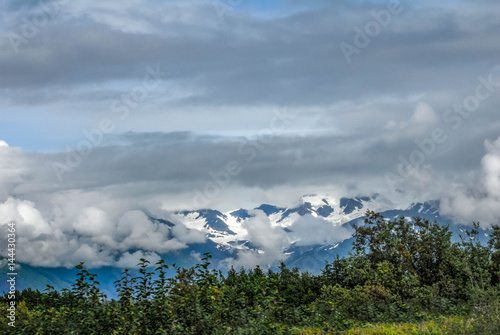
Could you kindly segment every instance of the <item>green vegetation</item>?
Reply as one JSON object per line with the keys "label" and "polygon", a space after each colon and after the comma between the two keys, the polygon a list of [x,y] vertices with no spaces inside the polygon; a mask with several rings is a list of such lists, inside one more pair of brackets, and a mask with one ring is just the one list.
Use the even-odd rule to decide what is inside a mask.
{"label": "green vegetation", "polygon": [[462,239],[462,243],[452,243],[450,229],[417,217],[411,223],[403,218],[391,221],[374,212],[367,212],[366,225],[355,228],[353,249],[349,257],[337,258],[326,264],[321,274],[317,275],[288,268],[282,263],[277,271],[263,271],[259,267],[249,270],[230,270],[226,275],[210,268],[210,255],[206,255],[201,264],[187,269],[174,266],[176,276],[168,278],[165,271],[170,267],[160,260],[152,270],[148,261],[143,259],[140,264],[140,276],[134,278],[127,269],[116,284],[119,300],[109,300],[101,293],[96,276],[85,269],[82,264],[76,266],[80,271],[71,289],[58,292],[49,287],[45,292],[26,290],[17,293],[16,328],[9,327],[7,316],[8,301],[7,296],[0,299],[0,334],[271,334],[500,334],[500,227],[494,226],[487,247],[478,243],[479,225],[475,224]]}

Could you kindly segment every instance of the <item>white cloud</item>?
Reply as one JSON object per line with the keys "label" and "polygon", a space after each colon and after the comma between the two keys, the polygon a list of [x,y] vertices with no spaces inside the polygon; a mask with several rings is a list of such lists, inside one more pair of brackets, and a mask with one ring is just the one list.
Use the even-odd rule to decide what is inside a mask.
{"label": "white cloud", "polygon": [[[70,268],[83,261],[89,267],[112,266],[120,266],[145,256],[152,256],[156,259],[158,254],[185,248],[191,243],[202,243],[205,239],[201,232],[192,232],[179,222],[174,226],[172,235],[169,227],[161,223],[153,223],[142,210],[125,210],[120,214],[120,201],[111,201],[103,208],[115,207],[119,212],[112,211],[106,212],[96,203],[91,207],[86,207],[81,201],[69,204],[76,199],[67,196],[65,207],[54,206],[46,208],[42,211],[33,202],[10,197],[4,202],[0,204],[0,230],[6,234],[9,222],[16,222],[17,261],[35,266],[57,267],[61,266]],[[5,240],[1,240],[0,255],[6,256]],[[130,250],[136,250],[132,257],[128,254]]]}
{"label": "white cloud", "polygon": [[420,102],[417,106],[414,113],[410,119],[410,123],[418,125],[431,126],[437,123],[439,119],[433,108],[428,104],[424,102]]}
{"label": "white cloud", "polygon": [[468,185],[461,184],[451,187],[442,201],[441,208],[442,212],[458,219],[466,223],[470,223],[474,221],[480,221],[484,227],[493,224],[500,224],[500,136],[496,141],[492,142],[486,141],[485,146],[487,153],[482,160],[482,172],[479,180],[474,180]]}
{"label": "white cloud", "polygon": [[110,220],[107,215],[103,210],[92,207],[84,209],[82,213],[78,219],[74,222],[73,227],[78,234],[93,236],[104,235],[111,235],[115,228],[113,224]]}
{"label": "white cloud", "polygon": [[262,211],[256,210],[248,212],[253,216],[245,221],[243,225],[248,233],[248,238],[258,250],[239,250],[236,258],[230,258],[221,263],[227,267],[233,266],[238,267],[252,268],[258,265],[266,267],[270,266],[281,260],[286,260],[287,256],[284,252],[286,248],[290,245],[290,241],[285,231],[279,227],[272,227],[270,220]]}
{"label": "white cloud", "polygon": [[10,222],[16,222],[18,231],[23,237],[36,239],[42,235],[48,235],[54,233],[51,227],[42,216],[40,212],[35,208],[33,203],[28,201],[23,201],[13,198],[9,198],[7,201],[0,205],[0,224],[6,224]]}
{"label": "white cloud", "polygon": [[343,226],[336,226],[329,222],[321,218],[310,215],[307,215],[300,218],[291,225],[290,228],[293,232],[290,234],[292,238],[297,246],[326,245],[334,244],[344,240],[352,236],[352,231]]}
{"label": "white cloud", "polygon": [[171,228],[172,234],[179,243],[188,244],[203,243],[206,239],[204,232],[198,230],[188,229],[184,224],[178,224]]}
{"label": "white cloud", "polygon": [[483,176],[483,183],[486,190],[489,195],[497,199],[500,199],[500,138],[492,143],[488,141],[485,144],[488,154],[486,154],[482,160]]}
{"label": "white cloud", "polygon": [[319,218],[308,215],[298,218],[289,228],[294,232],[286,233],[282,227],[273,227],[268,217],[261,210],[254,210],[249,213],[254,216],[246,220],[243,224],[244,228],[248,231],[248,239],[256,249],[244,250],[238,251],[236,258],[230,258],[223,261],[222,265],[226,267],[240,267],[251,268],[257,266],[268,267],[274,265],[280,261],[285,261],[288,257],[285,251],[293,244],[297,246],[308,246],[322,244],[333,244],[343,240],[351,236],[352,234],[349,229],[342,226],[335,226],[331,223]]}

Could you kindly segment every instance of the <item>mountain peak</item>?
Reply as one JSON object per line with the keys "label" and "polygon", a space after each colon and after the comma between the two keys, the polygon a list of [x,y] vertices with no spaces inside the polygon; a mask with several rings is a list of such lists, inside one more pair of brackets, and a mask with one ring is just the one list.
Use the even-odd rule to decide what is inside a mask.
{"label": "mountain peak", "polygon": [[194,220],[204,220],[204,224],[203,227],[207,229],[212,229],[216,231],[225,233],[231,235],[236,235],[229,227],[226,222],[228,218],[226,215],[217,210],[207,209],[203,209],[196,211],[186,211],[176,213],[180,214],[186,217],[192,215]]}
{"label": "mountain peak", "polygon": [[240,209],[231,212],[230,215],[236,218],[238,223],[239,222],[244,221],[244,220],[249,218],[253,216],[249,214],[248,210],[244,209]]}
{"label": "mountain peak", "polygon": [[274,214],[284,211],[285,211],[285,208],[281,208],[273,205],[265,204],[263,204],[258,207],[254,209],[261,210],[268,216]]}

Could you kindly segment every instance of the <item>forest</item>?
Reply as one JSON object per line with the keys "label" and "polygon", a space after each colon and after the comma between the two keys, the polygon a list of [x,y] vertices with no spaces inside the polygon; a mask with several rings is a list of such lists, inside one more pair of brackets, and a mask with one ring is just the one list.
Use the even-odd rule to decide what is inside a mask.
{"label": "forest", "polygon": [[[284,263],[273,269],[230,269],[226,274],[211,267],[210,254],[206,254],[201,263],[190,268],[182,268],[161,260],[154,265],[142,258],[138,277],[125,268],[121,279],[114,283],[119,299],[109,299],[100,291],[98,277],[87,269],[83,263],[76,266],[79,271],[72,287],[58,292],[48,285],[44,292],[28,289],[16,293],[15,328],[9,325],[10,298],[5,293],[0,299],[0,334],[280,334],[500,334],[500,226],[493,226],[486,246],[479,242],[478,235],[482,233],[479,223],[475,223],[461,237],[461,242],[452,242],[449,227],[417,217],[408,220],[403,217],[390,220],[375,212],[367,211],[364,225],[355,226],[352,250],[348,257],[338,257],[326,263],[320,274],[313,274],[296,268],[290,269]],[[167,276],[167,269],[175,269],[175,276]]]}

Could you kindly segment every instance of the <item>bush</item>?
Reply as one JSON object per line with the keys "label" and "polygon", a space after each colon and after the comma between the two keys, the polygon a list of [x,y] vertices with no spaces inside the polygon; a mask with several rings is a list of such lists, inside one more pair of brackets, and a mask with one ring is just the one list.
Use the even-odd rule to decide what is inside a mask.
{"label": "bush", "polygon": [[487,247],[477,242],[477,223],[460,243],[451,243],[449,229],[416,217],[411,224],[403,218],[392,221],[368,211],[365,226],[356,227],[354,248],[349,257],[335,259],[326,265],[319,276],[289,268],[282,262],[276,270],[264,272],[261,268],[230,270],[225,276],[219,271],[210,268],[210,255],[206,254],[201,264],[188,268],[173,267],[175,275],[167,279],[168,265],[161,259],[151,271],[150,262],[144,259],[139,263],[139,276],[135,277],[125,268],[121,279],[115,282],[119,300],[109,300],[100,290],[97,275],[90,273],[81,262],[76,268],[80,271],[71,289],[56,291],[49,285],[44,293],[28,289],[17,293],[16,328],[9,327],[7,317],[9,302],[7,295],[0,297],[0,333],[7,334],[306,334],[335,333],[345,331],[350,334],[402,334],[421,333],[500,334],[500,287],[499,281],[500,229],[496,226]]}

